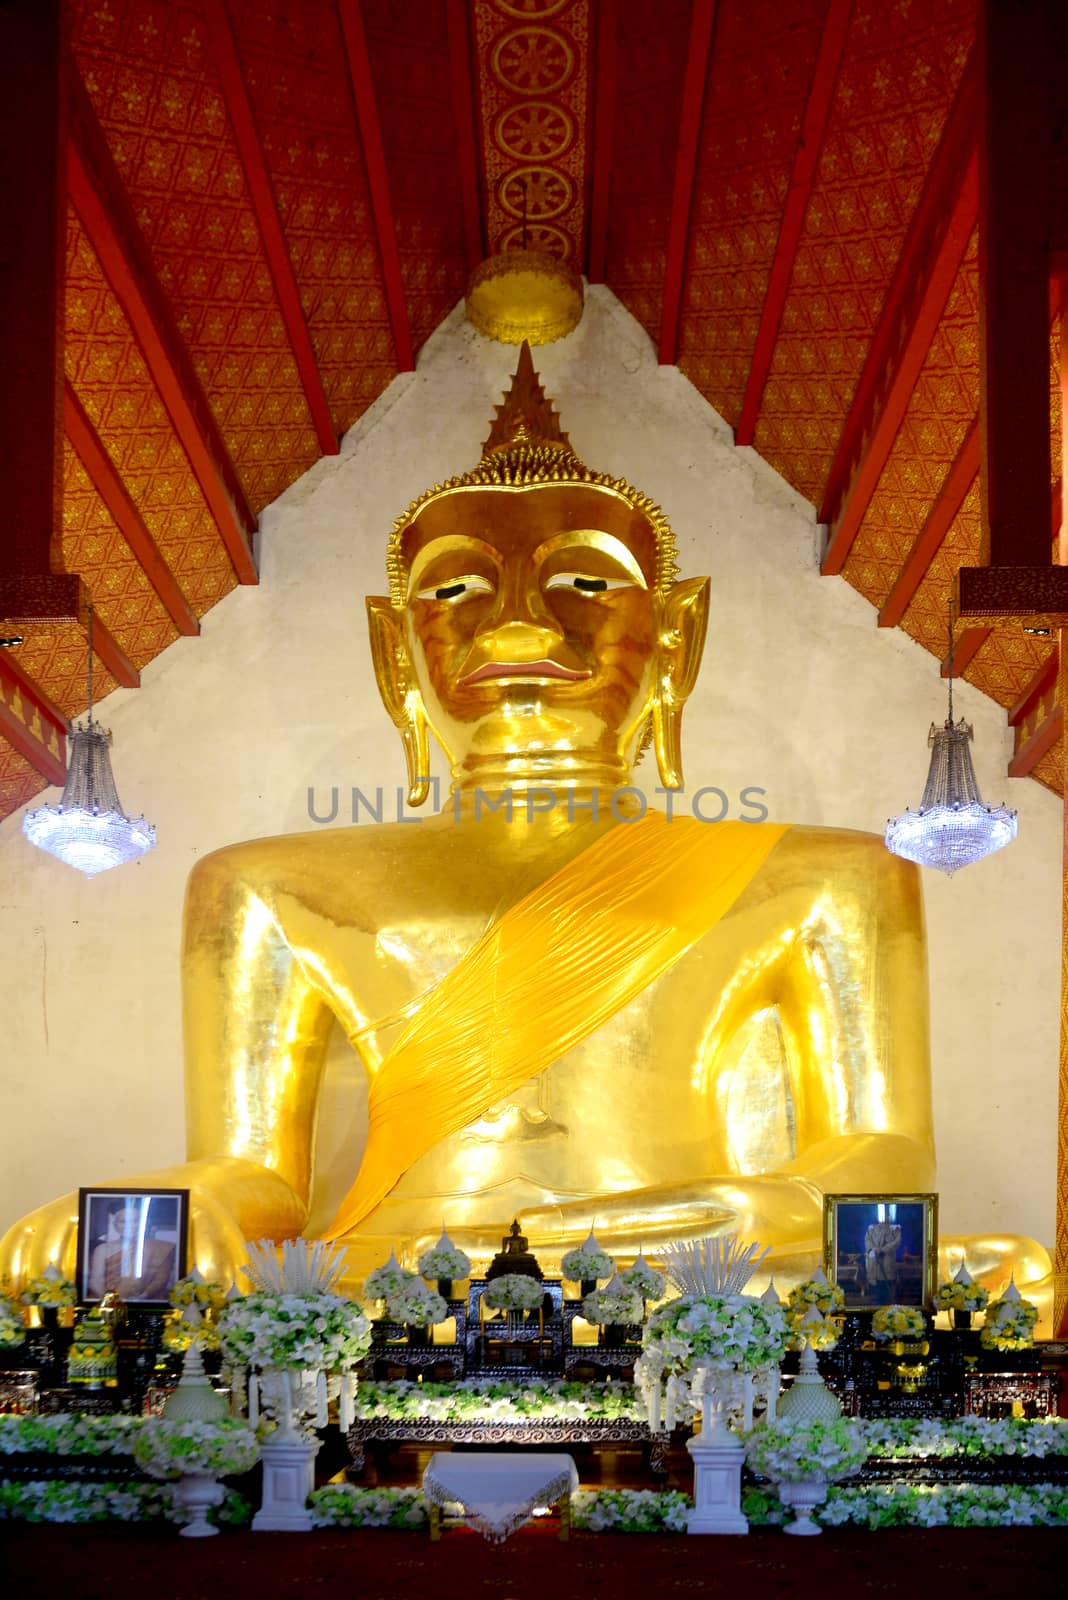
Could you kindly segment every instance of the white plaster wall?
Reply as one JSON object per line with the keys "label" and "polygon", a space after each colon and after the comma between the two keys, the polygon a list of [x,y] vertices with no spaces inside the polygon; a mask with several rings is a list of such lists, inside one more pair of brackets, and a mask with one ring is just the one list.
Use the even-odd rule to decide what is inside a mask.
{"label": "white plaster wall", "polygon": [[[515,356],[473,332],[456,312],[344,442],[340,457],[321,462],[262,515],[262,585],[235,591],[205,618],[201,640],[180,640],[146,669],[139,693],[118,692],[104,705],[120,793],[128,809],[145,811],[158,827],[160,847],[142,862],[88,881],[24,843],[18,814],[0,823],[0,1015],[2,1019],[0,1229],[56,1193],[183,1157],[178,948],[183,882],[196,857],[232,840],[307,828],[309,784],[323,807],[336,783],[344,799],[351,787],[396,789],[404,769],[371,677],[362,595],[385,590],[383,550],[390,521],[423,487],[475,462]],[[873,609],[841,580],[819,578],[813,510],[749,450],[734,450],[729,431],[676,369],[659,369],[649,339],[605,289],[593,290],[577,333],[537,353],[537,363],[578,451],[592,466],[623,474],[663,504],[677,532],[683,573],[710,573],[714,600],[704,670],[686,717],[687,787],[716,784],[734,798],[747,783],[764,787],[773,818],[881,830],[888,813],[918,801],[927,768],[927,725],[944,717],[944,690],[933,659],[898,631],[877,631]],[[1018,806],[1021,838],[1007,851],[949,881],[927,873],[941,1224],[946,1231],[1020,1231],[1051,1243],[1054,1229],[1061,806],[1038,785],[1003,778],[1011,744],[1001,709],[963,685],[958,705],[975,725],[975,759],[984,796]],[[361,1113],[351,1064],[338,1059],[330,1105],[346,1113],[326,1120],[322,1141],[333,1150],[358,1139]]]}

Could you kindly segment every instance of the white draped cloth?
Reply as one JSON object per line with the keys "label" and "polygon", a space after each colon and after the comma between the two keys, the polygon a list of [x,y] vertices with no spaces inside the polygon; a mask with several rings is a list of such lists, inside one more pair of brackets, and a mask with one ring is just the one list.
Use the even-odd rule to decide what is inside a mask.
{"label": "white draped cloth", "polygon": [[466,1523],[497,1544],[531,1519],[536,1508],[551,1506],[580,1487],[574,1459],[566,1453],[545,1454],[526,1452],[475,1452],[465,1453],[435,1452],[424,1473],[421,1489],[429,1505],[445,1506],[460,1505]]}

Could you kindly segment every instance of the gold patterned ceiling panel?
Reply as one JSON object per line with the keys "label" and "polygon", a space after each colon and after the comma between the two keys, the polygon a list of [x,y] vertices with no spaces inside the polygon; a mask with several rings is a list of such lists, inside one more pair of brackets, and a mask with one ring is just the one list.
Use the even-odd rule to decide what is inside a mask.
{"label": "gold patterned ceiling panel", "polygon": [[198,616],[229,592],[236,580],[225,547],[120,306],[74,210],[68,212],[65,371],[71,385],[185,597]]}
{"label": "gold patterned ceiling panel", "polygon": [[176,0],[164,6],[140,0],[80,0],[73,23],[75,56],[152,256],[249,501],[256,511],[275,498],[319,457],[319,448],[277,299],[214,64],[207,20],[200,0]]}
{"label": "gold patterned ceiling panel", "polygon": [[678,109],[682,103],[691,10],[690,0],[662,0],[654,6],[624,5],[618,15],[617,62],[611,172],[606,245],[607,279],[614,291],[655,342],[659,339],[673,180],[678,139]]}
{"label": "gold patterned ceiling panel", "polygon": [[585,260],[589,89],[590,0],[473,0],[480,105],[485,216],[490,254],[525,245],[552,254],[579,268]]}
{"label": "gold patterned ceiling panel", "polygon": [[878,608],[885,602],[943,486],[953,462],[976,417],[979,401],[978,294],[978,234],[972,237],[908,405],[907,412],[844,568],[844,576]]}
{"label": "gold patterned ceiling panel", "polygon": [[[18,665],[35,684],[41,685],[68,719],[80,716],[86,708],[87,652],[85,630],[78,622],[66,621],[28,624],[24,629],[24,642],[17,652]],[[115,681],[94,651],[94,701],[101,700],[116,687]]]}
{"label": "gold patterned ceiling panel", "polygon": [[755,10],[749,0],[720,0],[715,17],[715,43],[701,128],[686,270],[678,365],[732,427],[738,422],[821,36],[827,0],[766,0]]}
{"label": "gold patterned ceiling panel", "polygon": [[261,0],[229,0],[228,6],[244,67],[244,74],[317,361],[336,430],[343,433],[389,383],[397,365],[375,241],[368,186],[339,17],[331,0],[265,6]]}
{"label": "gold patterned ceiling panel", "polygon": [[753,443],[760,453],[812,502],[820,499],[891,276],[974,36],[974,0],[945,0],[935,10],[908,0],[857,0],[820,162],[799,246]]}
{"label": "gold patterned ceiling panel", "polygon": [[47,780],[4,739],[0,739],[0,816],[7,816],[30,801],[47,786]]}

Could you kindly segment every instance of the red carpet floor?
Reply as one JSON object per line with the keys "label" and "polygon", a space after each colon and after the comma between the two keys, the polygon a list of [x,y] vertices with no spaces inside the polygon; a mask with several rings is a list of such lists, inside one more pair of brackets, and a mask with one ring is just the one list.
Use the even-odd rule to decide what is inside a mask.
{"label": "red carpet floor", "polygon": [[332,1531],[302,1536],[228,1531],[204,1541],[181,1539],[174,1530],[50,1526],[0,1523],[0,1595],[33,1600],[308,1600],[334,1596],[363,1600],[570,1600],[687,1600],[691,1596],[730,1596],[732,1600],[781,1600],[784,1596],[858,1598],[907,1595],[912,1600],[957,1600],[958,1596],[1037,1600],[1068,1595],[1068,1529],[829,1531],[816,1538],[798,1539],[767,1529],[742,1538],[582,1534],[561,1545],[552,1526],[525,1528],[499,1547],[464,1529],[450,1531],[433,1547],[426,1535],[377,1531]]}

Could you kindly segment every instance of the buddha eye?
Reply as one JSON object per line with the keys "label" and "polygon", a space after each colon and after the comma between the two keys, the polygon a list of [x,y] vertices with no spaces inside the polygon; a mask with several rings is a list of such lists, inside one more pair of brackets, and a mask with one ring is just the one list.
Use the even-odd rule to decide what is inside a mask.
{"label": "buddha eye", "polygon": [[492,587],[489,581],[479,575],[469,574],[460,576],[440,585],[432,586],[419,590],[416,595],[416,599],[444,601],[459,599],[477,593],[492,593]]}
{"label": "buddha eye", "polygon": [[629,579],[618,579],[599,577],[569,572],[560,572],[550,577],[545,584],[546,590],[559,589],[568,589],[582,593],[599,593],[624,587],[634,587]]}

